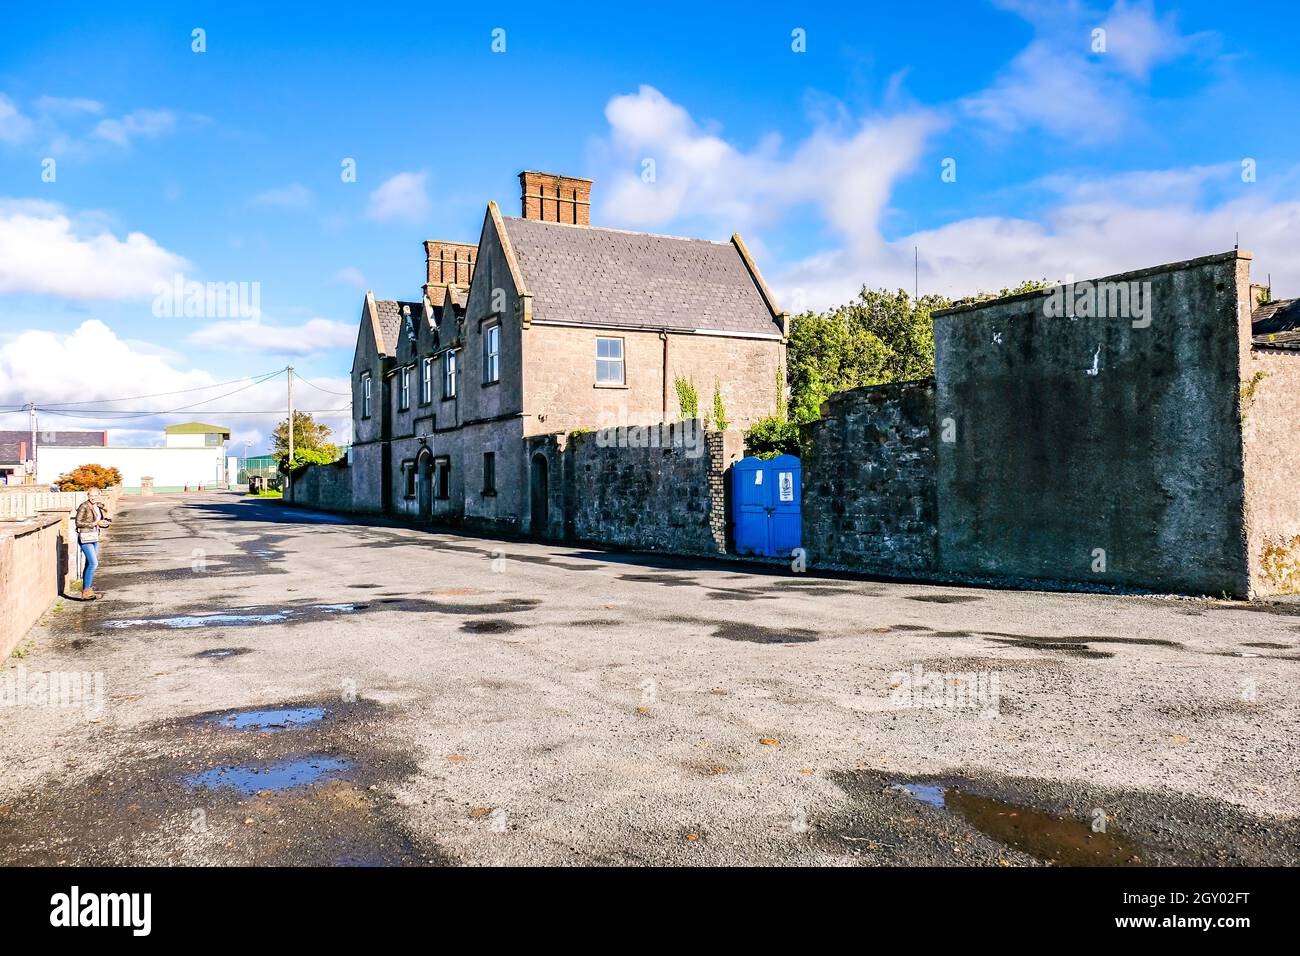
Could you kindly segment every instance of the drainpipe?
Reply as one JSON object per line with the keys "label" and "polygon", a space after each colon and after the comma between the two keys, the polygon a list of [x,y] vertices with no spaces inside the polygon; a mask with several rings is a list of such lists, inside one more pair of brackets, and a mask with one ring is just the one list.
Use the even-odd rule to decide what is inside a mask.
{"label": "drainpipe", "polygon": [[668,422],[669,391],[668,376],[668,332],[663,330],[658,334],[663,344],[662,371],[662,416],[661,421]]}

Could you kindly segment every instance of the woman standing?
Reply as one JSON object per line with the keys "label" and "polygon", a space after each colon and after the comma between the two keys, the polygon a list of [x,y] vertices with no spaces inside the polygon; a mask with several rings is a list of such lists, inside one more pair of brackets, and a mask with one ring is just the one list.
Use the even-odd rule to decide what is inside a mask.
{"label": "woman standing", "polygon": [[102,494],[99,488],[92,488],[87,490],[87,500],[76,510],[75,523],[79,538],[80,547],[85,563],[82,581],[82,600],[94,600],[99,596],[92,588],[94,574],[98,565],[97,552],[101,528],[109,527],[111,520],[101,503]]}

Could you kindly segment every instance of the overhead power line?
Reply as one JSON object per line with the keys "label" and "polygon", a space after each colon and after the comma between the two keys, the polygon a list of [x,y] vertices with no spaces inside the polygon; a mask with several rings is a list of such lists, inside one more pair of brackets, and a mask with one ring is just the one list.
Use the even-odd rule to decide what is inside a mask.
{"label": "overhead power line", "polygon": [[[67,402],[38,402],[38,407],[45,409],[58,408],[124,401],[129,401],[202,391],[206,390],[249,381],[249,375],[237,379],[200,386],[164,392],[113,398],[108,398]],[[283,372],[284,367],[252,378],[259,381],[267,379]]]}
{"label": "overhead power line", "polygon": [[[253,410],[215,410],[214,414],[222,416],[247,415],[279,415],[283,416],[287,413],[285,408],[277,409]],[[81,420],[103,420],[101,415],[76,413],[59,411],[50,411],[49,414],[65,418]],[[296,408],[295,411],[316,414],[322,414],[349,413],[351,409],[346,407],[331,409],[304,409]],[[159,412],[157,413],[145,413],[111,420],[115,421],[127,421],[138,418],[171,413]]]}
{"label": "overhead power line", "polygon": [[316,384],[305,378],[295,371],[293,373],[294,377],[317,390],[328,394],[348,397],[352,396],[350,392],[343,392],[326,389]]}
{"label": "overhead power line", "polygon": [[173,408],[144,411],[117,409],[79,409],[75,412],[58,408],[39,407],[42,414],[84,419],[97,418],[107,418],[111,421],[121,421],[172,414],[193,409],[247,390],[261,384],[278,375],[281,370],[274,372],[249,382],[239,388],[193,403]]}

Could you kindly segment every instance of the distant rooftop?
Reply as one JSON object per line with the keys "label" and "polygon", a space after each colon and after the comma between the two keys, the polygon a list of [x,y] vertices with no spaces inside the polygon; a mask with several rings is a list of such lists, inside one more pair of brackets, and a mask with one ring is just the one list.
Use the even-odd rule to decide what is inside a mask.
{"label": "distant rooftop", "polygon": [[1300,350],[1300,299],[1293,298],[1268,302],[1257,307],[1252,314],[1252,331],[1253,343],[1260,347]]}
{"label": "distant rooftop", "polygon": [[164,430],[166,434],[198,434],[221,433],[224,440],[230,440],[231,432],[227,427],[199,422],[188,422],[167,426]]}

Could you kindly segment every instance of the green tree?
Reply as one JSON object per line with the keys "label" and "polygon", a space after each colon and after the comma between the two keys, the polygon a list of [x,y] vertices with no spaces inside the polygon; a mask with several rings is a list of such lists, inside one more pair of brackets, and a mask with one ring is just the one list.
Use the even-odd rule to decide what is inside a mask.
{"label": "green tree", "polygon": [[746,453],[759,458],[770,458],[782,454],[789,454],[797,456],[802,455],[801,428],[799,424],[787,418],[772,416],[767,416],[758,420],[745,434]]}
{"label": "green tree", "polygon": [[[327,425],[317,422],[310,413],[295,411],[293,417],[294,460],[291,466],[296,469],[308,464],[326,464],[337,460],[341,453],[339,447],[329,441],[332,431]],[[279,422],[273,433],[273,455],[281,469],[285,469],[288,453],[288,419]]]}
{"label": "green tree", "polygon": [[906,291],[869,290],[864,287],[854,301],[822,313],[807,312],[792,318],[787,360],[790,391],[789,416],[798,423],[818,418],[821,404],[834,392],[857,387],[923,378],[933,374],[933,336],[930,312],[950,305],[946,297],[929,295],[915,301]]}
{"label": "green tree", "polygon": [[819,418],[821,404],[833,393],[851,388],[926,378],[934,374],[933,311],[1044,289],[1050,285],[1044,280],[1028,280],[995,293],[980,292],[953,302],[943,295],[923,295],[918,300],[905,291],[869,290],[864,286],[855,300],[822,313],[806,312],[792,319],[787,359],[790,394],[789,418],[801,423]]}

